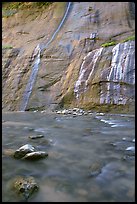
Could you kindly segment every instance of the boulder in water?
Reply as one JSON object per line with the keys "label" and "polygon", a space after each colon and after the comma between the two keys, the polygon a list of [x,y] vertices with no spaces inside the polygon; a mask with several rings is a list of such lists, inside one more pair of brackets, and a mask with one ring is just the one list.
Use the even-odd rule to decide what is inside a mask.
{"label": "boulder in water", "polygon": [[24,196],[22,197],[26,199],[24,200],[28,200],[28,199],[34,192],[38,191],[39,187],[35,180],[32,176],[28,177],[24,178],[26,177],[19,176],[15,178],[13,182],[13,187],[19,195]]}
{"label": "boulder in water", "polygon": [[34,151],[36,152],[27,153],[22,159],[32,160],[36,160],[44,158],[48,156],[48,153],[47,153],[43,151]]}
{"label": "boulder in water", "polygon": [[32,145],[28,144],[21,146],[20,148],[15,151],[14,156],[15,158],[19,159],[23,157],[28,153],[30,153],[35,151],[35,149]]}

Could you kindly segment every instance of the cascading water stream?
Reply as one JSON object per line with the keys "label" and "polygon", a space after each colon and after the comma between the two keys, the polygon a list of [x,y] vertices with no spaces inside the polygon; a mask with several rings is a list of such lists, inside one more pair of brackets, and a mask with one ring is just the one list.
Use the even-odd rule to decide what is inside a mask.
{"label": "cascading water stream", "polygon": [[58,32],[62,26],[67,16],[72,2],[68,2],[68,4],[64,15],[58,27],[54,33],[53,34],[51,38],[46,44],[47,45],[42,45],[38,44],[34,50],[32,57],[32,58],[34,61],[34,62],[30,76],[29,80],[26,87],[25,91],[23,95],[23,98],[21,106],[21,111],[25,111],[31,94],[32,92],[33,87],[38,71],[40,62],[40,58],[41,54],[48,46],[53,40]]}
{"label": "cascading water stream", "polygon": [[104,99],[101,99],[101,102],[110,103],[112,99],[111,100],[111,95],[114,91],[113,102],[115,104],[126,104],[127,98],[125,97],[123,98],[121,94],[121,87],[119,82],[123,82],[131,85],[135,83],[135,78],[134,73],[133,71],[132,77],[129,78],[129,74],[127,73],[131,72],[134,66],[134,57],[132,57],[134,54],[133,45],[133,41],[129,41],[122,44],[117,44],[112,50],[112,56],[111,67],[110,72],[107,78],[108,81],[107,86],[107,92],[105,97],[105,101]]}
{"label": "cascading water stream", "polygon": [[28,82],[24,93],[21,107],[21,111],[25,111],[26,108],[29,100],[30,95],[32,91],[33,86],[36,78],[39,67],[40,61],[40,54],[41,52],[40,45],[38,44],[34,51],[34,53],[32,57],[33,58],[35,59],[32,71]]}
{"label": "cascading water stream", "polygon": [[[74,88],[74,92],[77,100],[78,99],[79,99],[80,94],[85,92],[86,91],[88,86],[88,81],[90,80],[90,76],[91,77],[93,72],[94,72],[97,61],[101,55],[103,48],[99,48],[101,49],[97,49],[88,53],[87,56],[84,57],[84,60],[82,64],[81,65],[81,66],[78,79],[75,84]],[[91,55],[93,52],[92,60],[89,64],[90,66],[87,65],[88,58],[92,56]]]}

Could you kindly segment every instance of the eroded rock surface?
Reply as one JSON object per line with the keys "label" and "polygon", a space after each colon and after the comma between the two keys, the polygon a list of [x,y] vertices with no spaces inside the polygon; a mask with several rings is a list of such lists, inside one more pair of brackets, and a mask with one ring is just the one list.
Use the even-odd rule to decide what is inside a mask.
{"label": "eroded rock surface", "polygon": [[[125,40],[135,35],[135,2],[73,2],[67,17],[63,25],[54,39],[48,46],[39,56],[39,66],[37,75],[33,87],[32,91],[25,107],[26,110],[52,110],[63,107],[68,108],[77,107],[87,109],[93,109],[101,111],[112,111],[117,109],[120,112],[134,112],[134,108],[135,96],[134,92],[135,86],[135,46],[134,40]],[[19,11],[12,16],[7,18],[3,17],[3,30],[2,35],[3,45],[10,45],[14,48],[7,49],[3,49],[2,84],[3,93],[2,100],[3,110],[20,110],[22,107],[22,103],[25,91],[28,84],[31,75],[31,71],[34,64],[34,51],[38,45],[44,46],[51,38],[63,17],[66,7],[66,2],[55,2],[45,10],[40,10],[35,8],[31,10]],[[114,46],[102,47],[101,45],[108,42],[114,42]]]}

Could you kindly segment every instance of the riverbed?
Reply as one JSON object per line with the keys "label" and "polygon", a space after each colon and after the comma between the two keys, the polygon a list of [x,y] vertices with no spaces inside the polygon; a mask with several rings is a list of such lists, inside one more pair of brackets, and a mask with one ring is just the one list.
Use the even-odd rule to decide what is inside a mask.
{"label": "riverbed", "polygon": [[[135,202],[135,119],[134,115],[120,114],[95,113],[91,114],[78,116],[70,115],[65,115],[53,113],[29,112],[22,112],[3,112],[2,115],[2,202],[22,202],[23,198],[12,189],[12,180],[18,176],[33,176],[39,186],[39,190],[30,197],[27,202]],[[26,144],[30,144],[36,147],[37,149],[48,152],[48,157],[46,158],[35,161],[27,161],[16,159],[4,153],[11,149],[15,150]],[[36,136],[41,134],[45,137],[35,139],[31,139],[30,136]]]}

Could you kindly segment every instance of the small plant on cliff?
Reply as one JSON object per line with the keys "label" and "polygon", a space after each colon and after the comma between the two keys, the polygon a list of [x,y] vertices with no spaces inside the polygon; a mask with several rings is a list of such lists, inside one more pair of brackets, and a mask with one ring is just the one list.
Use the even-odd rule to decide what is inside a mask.
{"label": "small plant on cliff", "polygon": [[3,4],[5,10],[19,9],[20,8],[23,6],[23,2],[7,2],[7,4]]}
{"label": "small plant on cliff", "polygon": [[135,34],[134,36],[130,36],[123,40],[122,42],[126,42],[130,40],[135,40]]}
{"label": "small plant on cliff", "polygon": [[7,2],[7,4],[2,4],[3,6],[3,10],[15,10],[16,9],[17,10],[22,9],[29,8],[40,7],[38,8],[42,7],[46,7],[50,5],[50,4],[54,2]]}
{"label": "small plant on cliff", "polygon": [[14,48],[10,45],[2,45],[2,49],[11,49]]}
{"label": "small plant on cliff", "polygon": [[36,6],[41,7],[46,7],[50,5],[50,4],[54,2],[35,2],[36,4]]}
{"label": "small plant on cliff", "polygon": [[105,47],[116,45],[116,42],[113,41],[111,42],[104,43],[100,46]]}

